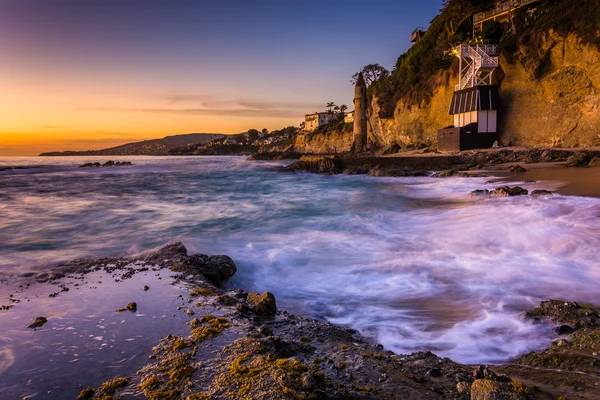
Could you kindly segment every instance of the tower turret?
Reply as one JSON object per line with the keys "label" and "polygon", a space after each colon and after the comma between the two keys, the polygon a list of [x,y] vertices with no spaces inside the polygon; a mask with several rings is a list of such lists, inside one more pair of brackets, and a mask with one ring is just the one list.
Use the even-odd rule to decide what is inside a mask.
{"label": "tower turret", "polygon": [[367,146],[367,101],[366,84],[362,72],[358,76],[355,86],[354,105],[355,109],[354,124],[354,143],[353,148],[355,153],[360,153],[365,151]]}

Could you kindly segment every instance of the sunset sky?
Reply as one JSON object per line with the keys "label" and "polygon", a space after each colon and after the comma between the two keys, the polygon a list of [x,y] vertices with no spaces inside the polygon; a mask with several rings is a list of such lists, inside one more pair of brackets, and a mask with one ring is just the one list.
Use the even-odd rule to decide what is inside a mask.
{"label": "sunset sky", "polygon": [[188,132],[238,133],[253,128],[271,130],[301,123],[304,114],[322,109],[329,100],[352,107],[351,75],[367,63],[379,63],[391,69],[399,55],[409,47],[410,32],[418,25],[426,25],[440,9],[441,0],[399,1],[305,0],[0,0],[0,156],[36,155],[43,151],[100,149],[132,141]]}

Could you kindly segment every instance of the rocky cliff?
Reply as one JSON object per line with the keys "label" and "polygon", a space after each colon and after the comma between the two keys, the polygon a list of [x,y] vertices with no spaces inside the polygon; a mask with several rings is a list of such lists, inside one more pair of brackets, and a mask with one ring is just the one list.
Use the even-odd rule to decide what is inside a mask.
{"label": "rocky cliff", "polygon": [[[499,83],[503,110],[499,130],[502,144],[537,147],[584,147],[600,145],[600,52],[596,47],[584,43],[575,35],[562,36],[552,31],[541,37],[539,43],[521,46],[515,56],[501,55],[500,60],[501,67],[497,70],[495,79]],[[397,102],[392,118],[379,118],[378,97],[374,95],[371,102],[369,124],[369,140],[376,144],[376,148],[386,148],[396,143],[403,147],[414,145],[435,146],[437,130],[452,124],[452,118],[448,114],[449,103],[458,77],[455,71],[447,70],[436,74],[429,80],[434,88],[432,96],[417,105],[409,101],[401,100]],[[352,134],[334,132],[326,134],[309,134],[296,140],[295,151],[307,153],[328,153],[335,147],[338,152],[349,151],[352,143]]]}

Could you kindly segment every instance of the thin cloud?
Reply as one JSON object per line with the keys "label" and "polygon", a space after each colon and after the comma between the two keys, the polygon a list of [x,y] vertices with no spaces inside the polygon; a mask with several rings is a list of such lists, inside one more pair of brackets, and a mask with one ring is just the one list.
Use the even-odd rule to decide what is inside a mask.
{"label": "thin cloud", "polygon": [[121,108],[99,107],[84,107],[75,109],[77,111],[112,112],[126,112],[149,113],[159,114],[186,115],[224,116],[243,117],[264,117],[287,118],[293,118],[300,117],[306,114],[307,110],[279,109],[256,109],[248,108],[226,109],[187,108],[183,109],[167,108]]}
{"label": "thin cloud", "polygon": [[52,125],[36,125],[34,126],[40,127],[46,129],[57,129],[61,128],[60,126]]}

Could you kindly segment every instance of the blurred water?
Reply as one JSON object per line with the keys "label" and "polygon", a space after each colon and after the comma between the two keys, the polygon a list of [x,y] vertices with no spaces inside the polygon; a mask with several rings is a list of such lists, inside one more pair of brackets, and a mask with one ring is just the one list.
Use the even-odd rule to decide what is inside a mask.
{"label": "blurred water", "polygon": [[[192,251],[231,255],[240,269],[230,285],[253,290],[274,292],[280,306],[310,316],[350,325],[389,348],[402,353],[427,349],[462,362],[501,362],[547,344],[553,336],[545,327],[528,324],[519,314],[550,298],[599,302],[600,199],[577,197],[475,199],[468,197],[469,190],[488,187],[484,179],[382,178],[283,173],[273,169],[281,163],[250,162],[238,157],[128,157],[136,166],[92,169],[77,167],[84,162],[105,161],[110,157],[0,159],[0,166],[26,166],[30,168],[0,171],[0,274],[10,275],[47,267],[78,257],[131,255],[179,239]],[[525,187],[552,188],[549,182]]]}

